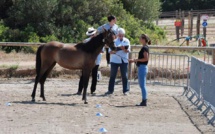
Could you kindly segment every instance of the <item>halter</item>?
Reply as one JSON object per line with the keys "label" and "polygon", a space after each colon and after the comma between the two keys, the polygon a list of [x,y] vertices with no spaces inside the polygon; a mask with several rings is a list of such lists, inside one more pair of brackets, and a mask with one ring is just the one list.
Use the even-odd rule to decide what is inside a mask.
{"label": "halter", "polygon": [[109,34],[108,32],[108,35],[103,39],[103,43],[108,44],[114,44],[114,41],[109,42],[107,38],[111,35],[110,34],[116,35],[114,34],[116,33],[112,32],[112,31],[111,29]]}

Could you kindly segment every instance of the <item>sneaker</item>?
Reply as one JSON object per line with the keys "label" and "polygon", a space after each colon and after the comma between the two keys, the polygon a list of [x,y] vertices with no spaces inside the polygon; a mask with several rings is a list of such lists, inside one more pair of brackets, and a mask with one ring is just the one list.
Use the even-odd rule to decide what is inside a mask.
{"label": "sneaker", "polygon": [[94,96],[97,94],[95,92],[91,92],[91,95]]}
{"label": "sneaker", "polygon": [[104,94],[107,95],[109,95],[114,94],[108,91]]}
{"label": "sneaker", "polygon": [[122,94],[126,95],[125,96],[129,95],[129,92],[128,91]]}

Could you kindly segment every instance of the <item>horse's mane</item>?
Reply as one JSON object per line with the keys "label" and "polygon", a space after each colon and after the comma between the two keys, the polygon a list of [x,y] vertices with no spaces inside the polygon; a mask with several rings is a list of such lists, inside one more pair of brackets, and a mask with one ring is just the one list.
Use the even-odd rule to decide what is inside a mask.
{"label": "horse's mane", "polygon": [[102,45],[100,44],[104,42],[102,42],[103,38],[103,34],[101,32],[100,34],[94,37],[89,41],[85,43],[79,43],[73,47],[77,47],[75,48],[80,49],[86,52],[90,53],[94,53],[97,49],[97,48]]}

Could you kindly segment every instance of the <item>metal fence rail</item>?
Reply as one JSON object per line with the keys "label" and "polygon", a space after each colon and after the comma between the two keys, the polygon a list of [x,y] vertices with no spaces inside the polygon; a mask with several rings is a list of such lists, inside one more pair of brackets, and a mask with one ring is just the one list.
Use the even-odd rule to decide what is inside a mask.
{"label": "metal fence rail", "polygon": [[[184,87],[188,85],[189,75],[189,56],[185,55],[168,54],[162,53],[150,53],[148,66],[149,70],[147,77],[147,83],[150,84],[157,85],[157,84],[161,85],[170,86],[179,86]],[[134,78],[136,81],[137,79],[137,68],[136,66],[132,66],[133,73],[132,78]],[[132,52],[132,57],[138,57],[138,52]]]}
{"label": "metal fence rail", "polygon": [[[203,106],[207,107],[206,108],[202,113],[206,116],[208,116],[208,113],[211,112],[214,114],[209,116],[212,118],[210,118],[209,123],[213,123],[215,120],[215,107],[214,109],[215,103],[215,96],[214,98],[215,92],[215,66],[202,61],[196,58],[192,57],[191,62],[190,82],[190,83],[188,87],[188,90],[185,90],[186,95],[188,96],[191,101],[193,101],[195,97],[196,99],[194,102],[195,105],[198,106],[198,109],[202,110]],[[187,94],[191,93],[191,95],[190,96]]]}

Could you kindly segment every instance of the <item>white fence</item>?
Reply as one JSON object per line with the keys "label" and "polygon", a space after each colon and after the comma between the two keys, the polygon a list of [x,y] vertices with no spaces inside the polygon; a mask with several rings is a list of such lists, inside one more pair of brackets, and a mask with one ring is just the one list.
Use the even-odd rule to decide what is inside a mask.
{"label": "white fence", "polygon": [[[213,115],[210,114],[210,119],[209,123],[213,123],[215,120],[215,107],[214,109],[215,103],[215,66],[202,61],[192,56],[191,61],[190,79],[190,83],[188,87],[188,90],[186,90],[186,95],[190,97],[188,98],[192,101],[193,101],[195,97],[196,99],[194,102],[194,104],[198,106],[198,109],[202,109],[204,105],[206,108],[203,112],[203,114],[207,116],[210,111],[211,113],[212,111]],[[187,95],[191,92],[191,96]]]}

